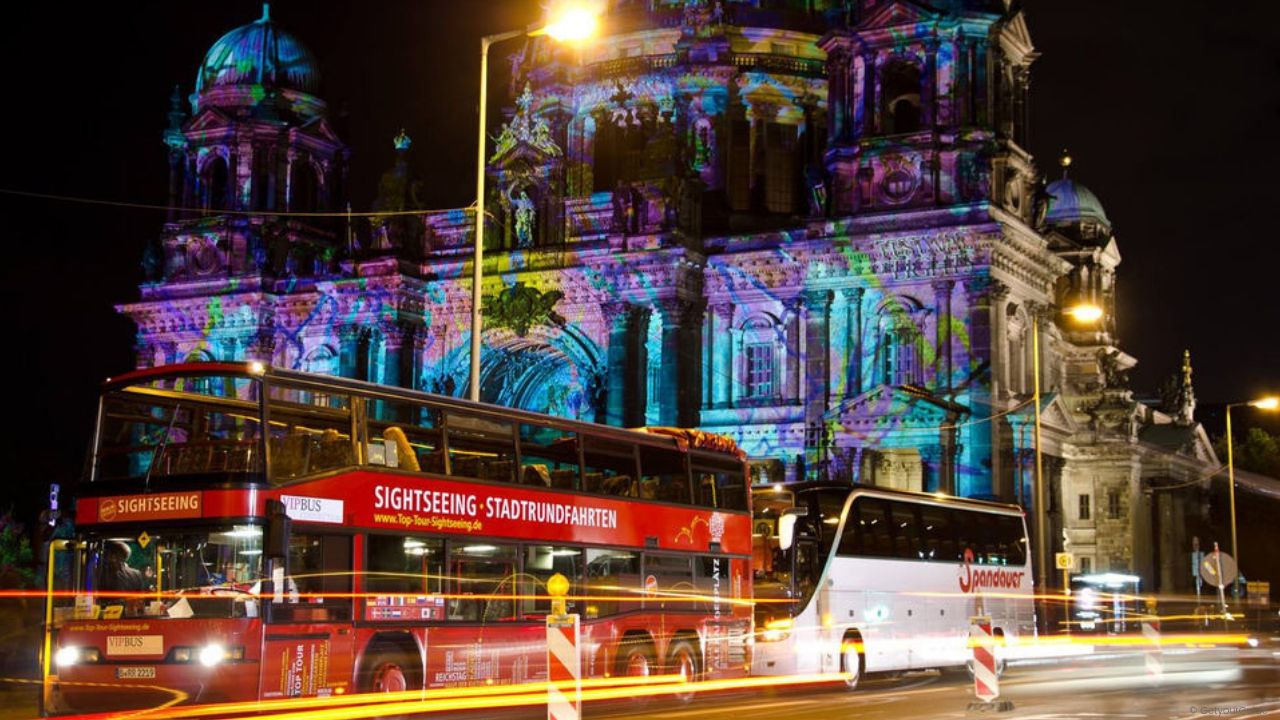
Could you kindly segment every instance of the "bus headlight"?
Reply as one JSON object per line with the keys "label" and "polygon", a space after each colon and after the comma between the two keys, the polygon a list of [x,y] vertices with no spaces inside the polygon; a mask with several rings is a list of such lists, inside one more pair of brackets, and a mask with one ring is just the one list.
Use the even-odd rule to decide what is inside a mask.
{"label": "bus headlight", "polygon": [[71,646],[67,646],[59,649],[55,654],[54,659],[57,666],[62,667],[75,665],[80,659],[80,652],[79,648]]}
{"label": "bus headlight", "polygon": [[789,636],[789,632],[793,626],[793,620],[788,618],[771,620],[765,624],[765,629],[761,634],[761,640],[768,642],[775,642],[783,640]]}
{"label": "bus headlight", "polygon": [[219,644],[211,644],[199,649],[198,658],[201,664],[207,667],[212,667],[218,665],[228,656],[223,646]]}

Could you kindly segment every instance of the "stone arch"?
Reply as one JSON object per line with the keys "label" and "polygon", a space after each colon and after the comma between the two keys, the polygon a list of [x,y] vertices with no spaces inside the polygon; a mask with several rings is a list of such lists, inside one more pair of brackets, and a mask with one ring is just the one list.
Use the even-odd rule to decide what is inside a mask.
{"label": "stone arch", "polygon": [[[604,370],[603,355],[598,345],[576,327],[538,326],[522,337],[504,329],[484,333],[481,357],[480,398],[483,402],[595,422],[603,413],[603,386]],[[452,386],[463,397],[469,396],[469,344],[465,343],[450,353],[446,365],[450,370],[444,383]]]}
{"label": "stone arch", "polygon": [[921,126],[921,100],[923,84],[923,74],[920,64],[913,58],[894,56],[882,68],[880,78],[882,104],[880,109],[884,134],[901,134],[917,132]]}
{"label": "stone arch", "polygon": [[207,210],[216,211],[228,209],[231,180],[231,174],[228,160],[222,152],[212,152],[200,163],[199,174],[201,186],[201,199],[203,208]]}

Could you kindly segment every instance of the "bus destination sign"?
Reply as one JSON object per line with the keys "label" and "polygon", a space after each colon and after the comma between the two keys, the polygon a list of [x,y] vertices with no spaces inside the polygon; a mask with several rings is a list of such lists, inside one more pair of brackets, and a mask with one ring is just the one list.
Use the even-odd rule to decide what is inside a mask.
{"label": "bus destination sign", "polygon": [[202,497],[199,491],[122,496],[99,499],[97,520],[105,523],[190,518],[200,517],[202,513]]}

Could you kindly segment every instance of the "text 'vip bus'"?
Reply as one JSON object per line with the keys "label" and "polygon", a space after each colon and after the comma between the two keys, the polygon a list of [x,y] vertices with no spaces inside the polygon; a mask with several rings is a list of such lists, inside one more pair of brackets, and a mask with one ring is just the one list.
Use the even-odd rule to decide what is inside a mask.
{"label": "text 'vip bus'", "polygon": [[1033,581],[1023,514],[1019,507],[943,496],[821,483],[797,483],[753,487],[756,644],[753,655],[754,674],[843,673],[849,687],[856,687],[865,673],[965,666],[972,655],[968,637],[972,617],[990,616],[994,635],[1007,640],[1034,633]]}
{"label": "text 'vip bus'", "polygon": [[[53,597],[44,700],[51,712],[81,712],[153,705],[180,697],[201,703],[545,680],[547,580],[558,572],[570,580],[568,611],[582,617],[582,666],[585,677],[678,673],[694,679],[744,675],[750,664],[751,520],[744,457],[729,440],[689,431],[628,431],[348,380],[273,369],[255,363],[182,365],[135,372],[107,383],[99,404],[91,477],[77,492],[75,541],[57,543],[52,565],[64,594]],[[267,506],[284,514],[273,522]]]}

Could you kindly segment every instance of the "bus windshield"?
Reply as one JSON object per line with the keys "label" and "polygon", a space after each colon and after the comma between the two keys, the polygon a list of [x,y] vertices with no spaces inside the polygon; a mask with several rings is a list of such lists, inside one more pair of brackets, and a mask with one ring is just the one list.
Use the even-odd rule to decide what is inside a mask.
{"label": "bus windshield", "polygon": [[[821,576],[827,558],[839,533],[840,516],[849,493],[845,488],[811,488],[795,492],[784,490],[756,493],[753,502],[753,582],[756,598],[765,600],[756,605],[757,624],[762,626],[774,619],[789,615],[807,602]],[[781,549],[779,526],[784,510],[803,507],[807,512],[795,520],[792,545],[785,551]]]}
{"label": "bus windshield", "polygon": [[261,578],[262,528],[251,525],[230,525],[207,529],[163,527],[146,528],[134,534],[93,537],[78,548],[74,561],[61,563],[80,598],[61,614],[84,619],[105,619],[139,617],[170,618],[231,618],[257,615],[252,593]]}
{"label": "bus windshield", "polygon": [[96,480],[116,480],[251,472],[261,470],[260,435],[259,382],[250,378],[230,376],[192,376],[146,381],[113,390],[103,395],[96,458]]}

